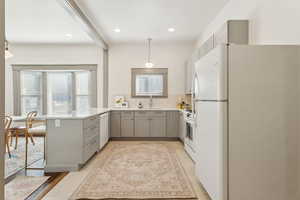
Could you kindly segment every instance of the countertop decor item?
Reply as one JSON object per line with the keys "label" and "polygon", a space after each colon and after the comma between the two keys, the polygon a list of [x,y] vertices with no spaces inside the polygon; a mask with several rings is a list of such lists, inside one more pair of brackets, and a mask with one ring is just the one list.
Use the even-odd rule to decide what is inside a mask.
{"label": "countertop decor item", "polygon": [[125,102],[125,97],[123,96],[115,96],[114,99],[115,107],[122,107],[123,102]]}
{"label": "countertop decor item", "polygon": [[140,110],[141,109],[143,108],[143,105],[140,101],[137,106]]}

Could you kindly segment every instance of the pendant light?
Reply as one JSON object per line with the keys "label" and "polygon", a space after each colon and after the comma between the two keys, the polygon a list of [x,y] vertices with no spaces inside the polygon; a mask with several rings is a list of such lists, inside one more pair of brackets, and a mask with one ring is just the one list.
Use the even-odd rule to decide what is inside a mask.
{"label": "pendant light", "polygon": [[148,40],[148,59],[145,65],[146,68],[152,68],[154,66],[152,62],[151,61],[151,43],[152,39],[150,37]]}
{"label": "pendant light", "polygon": [[9,51],[8,46],[8,42],[9,41],[5,40],[5,59],[7,59],[13,57],[13,54]]}

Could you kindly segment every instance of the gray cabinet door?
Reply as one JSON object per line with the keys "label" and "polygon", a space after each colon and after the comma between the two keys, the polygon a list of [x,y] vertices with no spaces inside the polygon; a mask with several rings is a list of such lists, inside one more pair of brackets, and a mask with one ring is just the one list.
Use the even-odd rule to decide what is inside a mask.
{"label": "gray cabinet door", "polygon": [[111,130],[111,137],[121,137],[121,114],[118,112],[112,112],[111,115],[111,124],[110,128],[111,126],[110,132]]}
{"label": "gray cabinet door", "polygon": [[150,137],[166,137],[166,118],[156,117],[150,119]]}
{"label": "gray cabinet door", "polygon": [[121,123],[121,137],[133,137],[134,135],[134,118],[122,118]]}
{"label": "gray cabinet door", "polygon": [[148,118],[135,118],[135,137],[150,137],[150,122]]}
{"label": "gray cabinet door", "polygon": [[99,149],[103,149],[102,148],[104,145],[104,135],[105,129],[104,131],[105,127],[104,121],[104,117],[102,114],[100,117],[100,126],[99,131],[100,129],[99,133],[100,131],[99,140],[99,147],[100,145]]}
{"label": "gray cabinet door", "polygon": [[179,112],[177,111],[175,112],[167,112],[167,137],[179,137]]}

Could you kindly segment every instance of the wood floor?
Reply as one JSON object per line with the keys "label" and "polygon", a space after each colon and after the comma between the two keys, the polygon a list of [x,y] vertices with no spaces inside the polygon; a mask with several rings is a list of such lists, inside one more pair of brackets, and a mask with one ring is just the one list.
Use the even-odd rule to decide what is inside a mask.
{"label": "wood floor", "polygon": [[28,170],[23,169],[16,173],[10,176],[5,179],[5,184],[7,184],[11,181],[18,176],[49,176],[49,179],[29,195],[25,200],[40,200],[61,180],[69,173],[49,173],[45,174],[44,170],[42,169],[44,165],[44,160],[40,160],[36,162],[29,166],[29,168],[35,168],[33,169],[26,169]]}

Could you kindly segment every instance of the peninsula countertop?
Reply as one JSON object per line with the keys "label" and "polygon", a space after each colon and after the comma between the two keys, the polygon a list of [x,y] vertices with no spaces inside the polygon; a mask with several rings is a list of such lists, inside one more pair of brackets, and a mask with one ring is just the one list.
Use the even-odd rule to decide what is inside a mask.
{"label": "peninsula countertop", "polygon": [[[175,108],[140,108],[142,109],[136,108],[118,108],[112,107],[114,108],[97,108],[91,109],[84,111],[74,111],[68,114],[52,114],[37,116],[38,121],[39,120],[43,120],[68,119],[84,119],[98,115],[99,115],[112,111],[182,111],[182,110]],[[24,121],[26,120],[26,116],[13,116],[14,121]]]}

